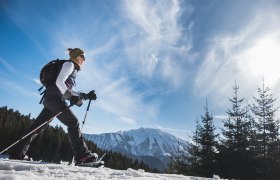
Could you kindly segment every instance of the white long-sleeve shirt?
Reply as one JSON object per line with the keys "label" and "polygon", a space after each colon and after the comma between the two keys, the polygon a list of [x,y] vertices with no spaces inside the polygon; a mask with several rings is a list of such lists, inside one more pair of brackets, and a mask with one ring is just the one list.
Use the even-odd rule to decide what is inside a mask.
{"label": "white long-sleeve shirt", "polygon": [[62,67],[58,76],[56,80],[56,85],[60,91],[63,96],[67,90],[71,92],[72,95],[78,96],[80,94],[71,89],[68,89],[67,85],[65,83],[67,79],[74,71],[74,63],[73,63],[69,61],[70,62],[65,62]]}

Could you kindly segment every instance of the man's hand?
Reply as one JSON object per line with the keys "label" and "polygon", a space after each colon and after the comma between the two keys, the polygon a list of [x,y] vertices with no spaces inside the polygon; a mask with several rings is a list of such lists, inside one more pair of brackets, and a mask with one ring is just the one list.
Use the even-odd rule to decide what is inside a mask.
{"label": "man's hand", "polygon": [[83,100],[81,97],[77,96],[71,96],[70,101],[70,103],[76,105],[80,107],[80,105],[81,107],[83,103],[82,99]]}
{"label": "man's hand", "polygon": [[86,94],[84,93],[80,93],[80,95],[83,99],[87,100],[85,99],[92,100],[96,100],[97,98],[97,97],[94,90],[90,91],[90,92]]}
{"label": "man's hand", "polygon": [[97,98],[97,97],[94,90],[90,91],[87,95],[87,98],[90,100],[96,100]]}

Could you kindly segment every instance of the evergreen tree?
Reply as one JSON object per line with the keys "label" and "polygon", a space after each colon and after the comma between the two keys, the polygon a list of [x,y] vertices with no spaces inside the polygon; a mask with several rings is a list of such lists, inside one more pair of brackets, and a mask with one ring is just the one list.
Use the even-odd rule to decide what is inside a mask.
{"label": "evergreen tree", "polygon": [[171,158],[169,163],[168,166],[167,172],[172,173],[188,175],[187,166],[187,149],[183,148],[183,147],[178,141],[178,145],[177,148],[176,153],[171,155]]}
{"label": "evergreen tree", "polygon": [[239,88],[235,82],[233,89],[234,93],[233,97],[229,100],[232,105],[232,108],[226,111],[228,118],[223,121],[224,125],[224,128],[222,128],[223,139],[221,139],[221,144],[219,145],[218,164],[220,172],[224,178],[246,178],[250,175],[252,171],[250,163],[251,163],[252,159],[251,147],[253,143],[250,141],[254,139],[253,129],[253,120],[248,112],[248,108],[243,105],[244,98],[239,98],[238,94]]}
{"label": "evergreen tree", "polygon": [[208,105],[206,101],[205,112],[201,117],[201,121],[202,125],[199,124],[198,119],[196,119],[196,129],[192,138],[193,142],[189,146],[188,148],[182,151],[177,150],[179,152],[177,156],[173,156],[169,165],[169,172],[174,173],[178,173],[188,175],[194,175],[210,177],[215,173],[216,148],[217,144],[216,140],[218,136],[214,132],[216,128],[213,122],[213,118],[208,109]]}
{"label": "evergreen tree", "polygon": [[216,140],[218,136],[218,135],[215,134],[215,130],[217,128],[215,127],[213,122],[213,118],[208,109],[208,105],[206,100],[205,112],[204,116],[201,116],[202,124],[201,128],[199,128],[198,135],[199,153],[199,161],[200,174],[207,177],[211,177],[214,173],[215,160],[216,152],[217,141]]}
{"label": "evergreen tree", "polygon": [[248,138],[250,134],[249,130],[250,126],[250,121],[248,121],[246,117],[247,111],[246,107],[242,107],[242,104],[245,98],[243,98],[239,99],[238,94],[239,87],[237,85],[235,81],[235,84],[233,88],[234,92],[233,98],[228,100],[232,103],[232,109],[229,109],[225,112],[227,112],[228,116],[227,120],[223,121],[225,129],[222,129],[222,132],[225,138],[225,140],[223,144],[228,148],[233,150],[234,151],[246,151],[249,146]]}
{"label": "evergreen tree", "polygon": [[275,115],[278,110],[274,105],[276,100],[270,92],[270,88],[265,86],[264,80],[263,80],[261,88],[258,88],[258,97],[254,97],[254,102],[251,106],[251,110],[253,113],[256,123],[256,140],[255,147],[256,159],[254,165],[253,165],[256,170],[255,176],[259,179],[278,179],[280,175],[279,169],[280,167],[280,159],[279,128],[279,119]]}
{"label": "evergreen tree", "polygon": [[275,154],[275,150],[277,150],[277,143],[279,140],[279,121],[280,120],[275,117],[275,113],[279,109],[274,107],[274,104],[276,100],[272,95],[270,92],[270,88],[269,87],[265,87],[264,80],[261,88],[258,88],[259,97],[258,98],[254,97],[254,99],[255,103],[252,104],[251,109],[257,121],[257,138],[256,136],[258,143],[257,150],[257,154],[265,158],[273,158],[273,154]]}
{"label": "evergreen tree", "polygon": [[249,136],[247,137],[248,139],[249,147],[248,147],[251,152],[255,154],[257,150],[258,143],[257,136],[257,123],[255,119],[250,110],[250,105],[248,105],[244,108],[246,108],[246,112],[247,112],[245,116],[245,118],[249,123],[248,122],[249,128],[248,126]]}

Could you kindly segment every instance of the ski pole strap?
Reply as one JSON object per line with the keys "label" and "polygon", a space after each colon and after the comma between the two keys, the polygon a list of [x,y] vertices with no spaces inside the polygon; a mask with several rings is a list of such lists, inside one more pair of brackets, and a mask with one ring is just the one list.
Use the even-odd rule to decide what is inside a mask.
{"label": "ski pole strap", "polygon": [[[41,96],[42,94],[42,98],[40,100],[39,104],[41,104],[42,103],[45,96],[46,88],[43,92],[42,89],[46,86],[44,85],[42,86],[38,89],[39,92]],[[41,93],[41,91],[42,91],[42,92]]]}
{"label": "ski pole strap", "polygon": [[46,88],[42,93],[39,94],[43,96],[42,97],[39,103],[40,105],[42,103],[45,97],[46,92]]}

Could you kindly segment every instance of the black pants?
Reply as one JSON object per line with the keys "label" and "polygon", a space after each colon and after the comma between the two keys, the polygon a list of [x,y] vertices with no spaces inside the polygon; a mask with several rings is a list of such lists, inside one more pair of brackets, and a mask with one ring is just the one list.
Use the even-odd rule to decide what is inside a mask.
{"label": "black pants", "polygon": [[[27,131],[27,133],[33,130],[37,127],[39,126],[50,119],[56,114],[62,111],[62,113],[56,117],[66,126],[67,126],[70,142],[74,157],[77,160],[83,155],[88,152],[88,149],[85,143],[81,134],[79,126],[79,122],[77,118],[73,113],[67,106],[66,102],[63,100],[58,96],[46,96],[44,99],[44,107],[34,122],[31,126]],[[47,127],[47,125],[44,126],[37,130],[24,140],[20,143],[18,144],[17,148],[19,153],[18,156],[20,157],[24,156],[27,152],[29,148],[30,144],[35,137]]]}

